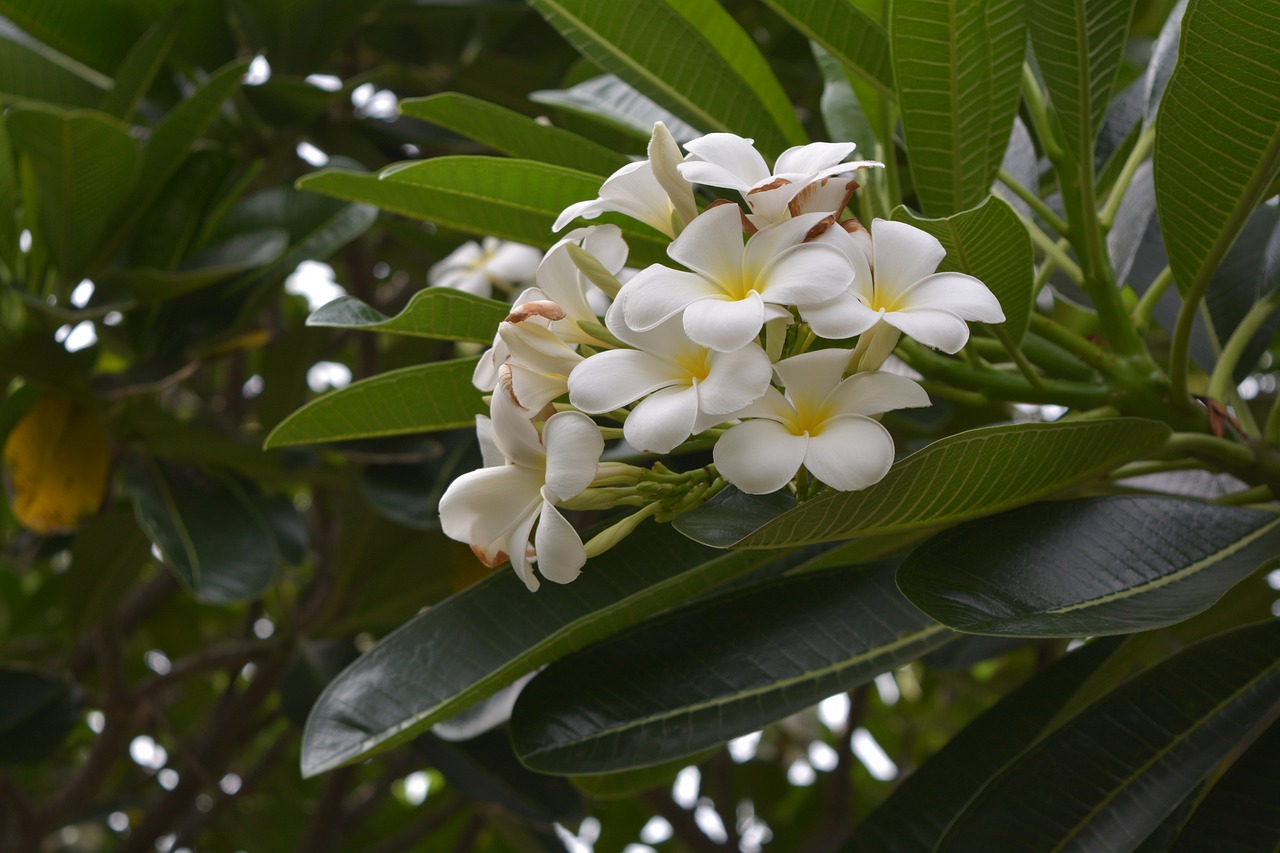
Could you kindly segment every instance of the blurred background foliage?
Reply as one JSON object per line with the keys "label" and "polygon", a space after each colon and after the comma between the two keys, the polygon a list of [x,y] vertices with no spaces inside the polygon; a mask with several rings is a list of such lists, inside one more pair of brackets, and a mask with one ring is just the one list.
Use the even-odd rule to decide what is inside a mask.
{"label": "blurred background foliage", "polygon": [[[82,850],[620,850],[638,842],[662,850],[826,849],[971,719],[1060,654],[1062,642],[969,638],[705,757],[696,768],[662,767],[625,780],[538,776],[520,766],[502,731],[458,741],[448,729],[421,737],[375,760],[304,780],[299,773],[300,728],[319,690],[345,665],[410,616],[481,579],[485,569],[437,530],[432,507],[446,481],[479,460],[468,431],[263,453],[262,438],[291,412],[331,386],[453,354],[452,344],[305,326],[308,311],[344,292],[392,316],[425,284],[425,271],[467,238],[424,223],[294,188],[297,179],[327,164],[373,171],[388,163],[484,150],[426,121],[397,115],[397,101],[450,90],[533,116],[546,116],[621,154],[642,155],[647,130],[588,118],[529,93],[563,90],[599,73],[523,2],[480,0],[0,0],[0,420],[8,500],[0,512],[0,850]],[[821,138],[822,78],[805,39],[761,3],[733,0],[724,4],[764,53],[813,138]],[[1172,2],[1140,2],[1118,91],[1139,75]],[[923,439],[955,431],[943,408],[905,426]],[[1232,595],[1266,601],[1261,581]]]}

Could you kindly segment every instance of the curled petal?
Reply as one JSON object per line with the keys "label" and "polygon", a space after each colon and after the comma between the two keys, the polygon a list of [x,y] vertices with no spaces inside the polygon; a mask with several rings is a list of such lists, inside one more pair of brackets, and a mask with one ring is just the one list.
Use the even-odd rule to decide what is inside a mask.
{"label": "curled petal", "polygon": [[843,381],[828,397],[827,404],[841,414],[874,415],[894,410],[930,406],[930,400],[923,388],[909,378],[885,372],[858,373]]}
{"label": "curled petal", "polygon": [[550,321],[563,319],[566,315],[565,311],[555,302],[548,300],[530,300],[515,306],[504,321],[513,324],[519,324],[535,316]]}
{"label": "curled petal", "polygon": [[560,584],[569,583],[578,577],[581,567],[586,563],[586,553],[580,537],[575,529],[561,514],[549,498],[543,503],[535,540],[538,572],[547,579]]}
{"label": "curled petal", "polygon": [[529,540],[533,527],[546,504],[540,497],[531,514],[512,531],[507,541],[508,555],[512,568],[530,591],[537,591],[540,585],[530,562],[532,549]]}
{"label": "curled petal", "polygon": [[751,494],[767,494],[783,488],[794,476],[803,462],[809,441],[808,436],[797,436],[773,420],[749,420],[732,428],[722,435],[714,446],[713,456],[718,472],[729,482],[742,491]]}
{"label": "curled petal", "polygon": [[684,330],[692,340],[708,348],[723,352],[730,352],[741,348],[754,340],[759,333],[765,320],[764,303],[759,293],[751,291],[741,300],[705,299],[690,304],[685,310],[683,317]]}
{"label": "curled petal", "polygon": [[579,412],[561,412],[548,419],[543,430],[543,440],[546,450],[545,487],[543,494],[551,500],[562,501],[572,499],[589,486],[595,476],[598,462],[605,446],[598,427],[589,417]]}
{"label": "curled petal", "polygon": [[945,310],[963,319],[988,323],[1000,323],[1006,320],[999,301],[984,283],[972,276],[953,272],[947,272],[927,276],[908,288],[899,298],[901,305],[894,307],[898,310],[908,310],[919,307]]}
{"label": "curled petal", "polygon": [[816,142],[790,148],[783,152],[776,161],[774,171],[780,174],[790,173],[815,174],[841,163],[843,159],[854,151],[856,144],[851,142],[836,143],[826,142]]}
{"label": "curled petal", "polygon": [[515,530],[536,511],[542,500],[540,493],[542,482],[541,473],[510,464],[473,470],[461,476],[452,482],[440,500],[439,511],[442,530],[450,538],[470,544],[486,554],[488,560],[497,559],[497,552],[509,552],[507,541]]}
{"label": "curled petal", "polygon": [[885,322],[910,337],[927,346],[949,353],[959,352],[967,342],[969,335],[968,325],[958,316],[948,311],[922,307],[905,309],[886,313],[883,318]]}
{"label": "curled petal", "polygon": [[522,410],[526,417],[534,417],[549,404],[567,392],[566,375],[556,373],[546,373],[517,364],[509,364],[510,372],[509,390],[517,406]]}
{"label": "curled petal", "polygon": [[675,384],[671,364],[652,354],[635,350],[615,350],[596,354],[579,364],[570,375],[568,384],[571,404],[587,413],[600,414],[615,410],[664,387]]}
{"label": "curled petal", "polygon": [[624,436],[628,443],[638,450],[657,453],[669,452],[691,435],[698,415],[698,399],[696,386],[664,388],[650,395],[634,407],[624,424]]}
{"label": "curled petal", "polygon": [[788,203],[788,208],[793,216],[813,212],[818,212],[837,215],[846,208],[859,184],[854,179],[848,178],[825,177],[808,185]]}
{"label": "curled petal", "polygon": [[627,326],[638,331],[646,331],[683,310],[694,301],[721,294],[721,290],[712,282],[696,274],[671,269],[655,264],[641,271],[623,287],[619,297],[625,297],[622,319]]}
{"label": "curled petal", "polygon": [[753,146],[753,140],[728,133],[712,133],[686,143],[685,147],[690,156],[677,168],[687,181],[698,184],[741,190],[746,190],[770,177],[770,171],[763,158]]}
{"label": "curled petal", "polygon": [[[516,403],[513,394],[509,393],[510,368],[504,364],[504,370],[500,370],[500,376],[506,373],[508,386],[507,391],[495,390],[490,412],[492,423],[494,442],[503,455],[515,465],[536,472],[540,488],[545,459],[545,451],[535,428]],[[499,388],[504,384],[500,379]]]}
{"label": "curled petal", "polygon": [[802,318],[816,335],[831,340],[839,340],[861,334],[875,326],[880,319],[882,312],[872,310],[849,289],[835,298],[816,305],[803,306],[799,310]]}
{"label": "curled petal", "polygon": [[677,142],[661,121],[655,123],[648,148],[648,155],[656,179],[665,191],[682,225],[686,225],[696,217],[698,212],[691,185],[687,179],[679,173],[678,167],[683,160]]}
{"label": "curled petal", "polygon": [[863,489],[881,480],[890,469],[894,456],[894,445],[891,437],[883,426],[868,418],[857,416],[846,416],[827,421],[820,433],[810,438],[805,463],[810,472],[825,484],[843,491]]}

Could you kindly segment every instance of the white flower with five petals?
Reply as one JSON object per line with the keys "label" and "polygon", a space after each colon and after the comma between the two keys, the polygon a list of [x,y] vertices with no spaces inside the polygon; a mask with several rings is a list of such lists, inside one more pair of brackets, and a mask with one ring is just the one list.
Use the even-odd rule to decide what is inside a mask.
{"label": "white flower with five petals", "polygon": [[[451,484],[439,502],[442,530],[453,539],[470,544],[484,564],[496,567],[509,559],[514,570],[531,591],[540,586],[530,562],[536,561],[539,574],[559,584],[575,580],[587,558],[581,538],[555,506],[579,495],[593,482],[604,443],[598,428],[587,416],[577,412],[562,412],[547,419],[540,438],[535,427],[502,392],[494,395],[491,427],[478,417],[478,430],[484,446],[488,432],[492,442],[486,462],[501,462],[462,475]],[[529,538],[536,522],[532,557],[529,552]]]}
{"label": "white flower with five petals", "polygon": [[493,237],[485,237],[481,244],[469,240],[429,269],[427,279],[430,286],[450,287],[484,297],[490,297],[495,286],[509,293],[515,286],[533,279],[542,256],[536,248],[515,242],[501,241]]}
{"label": "white flower with five petals", "polygon": [[898,409],[930,405],[929,397],[919,385],[904,377],[882,372],[859,373],[841,380],[851,354],[845,349],[829,349],[806,353],[780,361],[773,366],[786,391],[785,395],[770,386],[761,399],[736,415],[748,419],[721,435],[712,453],[720,475],[741,490],[753,494],[772,493],[789,483],[802,466],[828,486],[845,491],[863,489],[883,479],[894,459],[894,444],[887,430],[870,416]]}

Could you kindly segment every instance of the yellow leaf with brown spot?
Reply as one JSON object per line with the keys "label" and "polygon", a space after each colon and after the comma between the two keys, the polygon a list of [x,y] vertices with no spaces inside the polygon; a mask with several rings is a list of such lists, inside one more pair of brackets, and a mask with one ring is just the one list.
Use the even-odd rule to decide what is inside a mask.
{"label": "yellow leaf with brown spot", "polygon": [[110,447],[104,427],[92,408],[57,392],[46,395],[21,418],[10,432],[3,449],[5,483],[14,515],[23,526],[37,534],[48,535],[73,531],[83,519],[96,513],[102,505],[107,486],[110,463]]}

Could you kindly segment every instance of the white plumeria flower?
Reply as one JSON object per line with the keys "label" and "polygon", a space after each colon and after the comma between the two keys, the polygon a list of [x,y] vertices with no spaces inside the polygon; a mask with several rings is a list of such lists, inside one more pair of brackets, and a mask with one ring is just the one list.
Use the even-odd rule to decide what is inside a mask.
{"label": "white plumeria flower", "polygon": [[696,343],[723,352],[737,350],[756,338],[766,321],[791,317],[785,305],[803,306],[828,301],[846,291],[854,274],[846,256],[829,246],[804,242],[809,231],[826,218],[821,214],[807,214],[761,229],[744,244],[740,208],[727,204],[710,208],[694,220],[668,248],[669,256],[694,272],[675,270],[656,264],[641,271],[622,288],[627,295],[624,319],[628,328],[645,332],[682,311],[685,331]]}
{"label": "white plumeria flower", "polygon": [[640,221],[671,237],[696,217],[697,209],[691,186],[676,169],[683,159],[676,142],[664,125],[659,121],[654,128],[648,148],[649,159],[630,163],[618,170],[603,183],[598,199],[575,203],[564,210],[553,224],[553,231],[559,231],[576,217],[591,219],[610,211],[620,212]]}
{"label": "white plumeria flower", "polygon": [[488,298],[492,295],[495,286],[509,292],[519,284],[533,279],[542,256],[537,248],[486,236],[480,245],[470,240],[428,270],[427,280],[429,285],[453,288]]}
{"label": "white plumeria flower", "polygon": [[[598,428],[587,416],[577,412],[558,413],[546,421],[540,438],[534,425],[521,414],[503,393],[494,396],[491,427],[481,424],[488,419],[478,418],[478,433],[485,444],[485,433],[506,462],[469,472],[454,480],[440,500],[439,509],[443,532],[455,540],[468,543],[487,566],[496,567],[509,559],[514,570],[531,591],[540,587],[530,562],[535,559],[540,575],[559,584],[575,580],[587,558],[581,538],[555,506],[581,494],[593,481],[604,445]],[[529,536],[536,522],[533,557],[529,553]]]}
{"label": "white plumeria flower", "polygon": [[804,213],[838,214],[847,204],[856,184],[852,179],[830,180],[833,176],[863,168],[884,166],[878,161],[845,160],[857,146],[853,143],[813,143],[788,149],[779,156],[772,171],[753,145],[753,140],[726,133],[713,133],[686,143],[688,156],[678,168],[683,176],[692,183],[738,190],[751,209],[750,220],[756,228]]}
{"label": "white plumeria flower", "polygon": [[956,272],[934,273],[946,253],[939,240],[926,232],[906,223],[875,219],[868,240],[863,232],[848,233],[842,228],[831,228],[816,241],[839,247],[856,270],[850,289],[825,305],[801,307],[801,315],[817,335],[835,340],[867,332],[881,322],[925,345],[952,354],[963,348],[969,337],[968,320],[997,324],[1006,320],[998,300],[981,280]]}
{"label": "white plumeria flower", "polygon": [[[581,355],[550,328],[535,322],[504,322],[499,327],[499,339],[506,349],[506,365],[509,369],[510,396],[527,417],[533,417],[547,405],[567,392],[569,374],[584,360]],[[526,303],[526,307],[558,312],[558,307],[553,302]]]}
{"label": "white plumeria flower", "polygon": [[596,258],[605,269],[616,277],[624,268],[628,252],[628,247],[619,228],[613,225],[602,225],[573,230],[548,251],[537,271],[537,290],[541,295],[524,294],[521,298],[544,299],[554,302],[564,311],[565,316],[551,324],[550,328],[566,341],[572,343],[599,344],[598,340],[582,329],[580,322],[598,322],[601,303],[608,304],[608,297],[586,278],[573,262],[568,251],[569,244],[577,245]]}
{"label": "white plumeria flower", "polygon": [[650,330],[638,333],[621,323],[622,304],[608,314],[608,328],[620,340],[637,348],[613,350],[592,355],[575,367],[568,380],[570,402],[583,411],[601,415],[641,399],[624,421],[624,438],[640,451],[667,453],[691,436],[726,420],[728,416],[758,399],[769,385],[772,372],[769,358],[759,346],[751,344],[731,352],[718,352],[691,341],[684,331],[679,317],[673,317]]}
{"label": "white plumeria flower", "polygon": [[884,478],[894,459],[894,444],[887,430],[870,416],[897,409],[930,405],[926,392],[911,379],[886,373],[859,373],[841,381],[851,353],[841,348],[804,353],[777,363],[774,368],[786,391],[785,396],[770,386],[761,399],[737,414],[748,419],[721,435],[712,453],[720,475],[743,492],[760,495],[777,491],[791,481],[802,465],[827,486],[846,491],[866,488]]}

